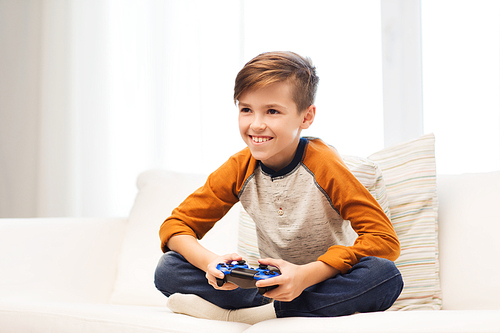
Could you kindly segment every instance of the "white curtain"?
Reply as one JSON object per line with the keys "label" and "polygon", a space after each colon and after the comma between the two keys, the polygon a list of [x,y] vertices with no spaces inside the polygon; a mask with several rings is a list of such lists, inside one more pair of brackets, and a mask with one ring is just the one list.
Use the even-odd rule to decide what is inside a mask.
{"label": "white curtain", "polygon": [[[215,1],[151,0],[59,0],[26,1],[6,0],[0,2],[0,39],[2,46],[0,59],[0,217],[63,216],[126,216],[132,206],[136,191],[135,180],[143,170],[158,168],[184,172],[209,173],[244,146],[237,129],[237,112],[232,100],[234,78],[244,63],[260,52],[275,50],[292,50],[312,58],[318,69],[320,80],[317,103],[318,113],[315,123],[303,135],[317,136],[334,145],[343,153],[364,156],[383,148],[385,142],[395,143],[422,133],[422,126],[410,120],[422,116],[422,108],[412,105],[422,99],[422,92],[411,88],[419,85],[420,67],[406,61],[408,52],[419,55],[418,43],[408,46],[408,33],[413,33],[417,41],[420,35],[409,22],[420,22],[420,13],[407,9],[420,6],[420,0],[309,1],[219,0]],[[410,95],[402,99],[398,86]],[[427,121],[435,111],[427,112]],[[426,77],[424,56],[424,82]]]}
{"label": "white curtain", "polygon": [[44,1],[41,10],[41,65],[37,179],[36,216],[126,216],[136,194],[135,180],[140,172],[153,168],[163,168],[177,171],[206,173],[221,163],[228,153],[241,149],[235,129],[235,115],[232,100],[232,81],[241,61],[239,48],[239,3],[234,1],[217,2],[222,8],[217,8],[204,1]]}
{"label": "white curtain", "polygon": [[[340,1],[240,1],[228,0],[208,1],[70,0],[66,1],[48,0],[19,3],[13,0],[1,2],[6,16],[16,12],[22,17],[19,23],[11,22],[10,28],[22,28],[30,13],[37,18],[30,28],[40,48],[31,58],[38,62],[36,84],[39,90],[32,94],[35,133],[32,148],[32,183],[22,193],[34,193],[29,211],[3,209],[2,216],[127,216],[136,193],[135,180],[139,173],[150,168],[160,168],[183,172],[208,173],[220,165],[231,155],[244,147],[237,130],[237,112],[232,100],[234,78],[244,63],[260,52],[288,49],[311,57],[317,66],[321,80],[318,96],[318,115],[315,128],[304,134],[322,137],[347,153],[366,155],[383,146],[381,78],[380,4],[372,1],[350,4]],[[14,110],[2,111],[2,117],[12,119]],[[15,192],[15,184],[0,184],[4,188]],[[368,129],[372,132],[368,139],[361,134]],[[9,194],[1,194],[4,203]],[[15,169],[9,172],[16,177]]]}

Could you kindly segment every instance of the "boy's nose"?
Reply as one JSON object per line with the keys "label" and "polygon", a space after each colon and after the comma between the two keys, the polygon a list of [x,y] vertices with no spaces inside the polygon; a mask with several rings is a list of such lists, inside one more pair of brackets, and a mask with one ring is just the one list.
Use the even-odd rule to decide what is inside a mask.
{"label": "boy's nose", "polygon": [[251,129],[257,131],[263,131],[266,127],[266,125],[264,121],[259,117],[255,117],[251,125]]}

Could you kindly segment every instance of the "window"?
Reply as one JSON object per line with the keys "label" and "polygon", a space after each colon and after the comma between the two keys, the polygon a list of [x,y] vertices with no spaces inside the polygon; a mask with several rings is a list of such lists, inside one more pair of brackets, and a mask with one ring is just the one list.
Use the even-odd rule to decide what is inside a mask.
{"label": "window", "polygon": [[306,2],[298,0],[278,1],[244,1],[243,14],[244,29],[242,42],[245,62],[261,52],[279,50],[290,50],[311,58],[316,66],[320,79],[316,103],[317,109],[317,117],[311,128],[303,132],[303,135],[316,136],[333,145],[343,154],[353,154],[366,157],[384,146],[383,124],[382,81],[380,1],[322,1],[314,0]]}
{"label": "window", "polygon": [[109,114],[110,129],[109,138],[110,153],[111,195],[117,202],[112,212],[126,211],[130,207],[136,192],[132,179],[142,171],[151,168],[159,168],[182,172],[209,173],[245,146],[239,135],[237,124],[237,110],[232,100],[234,81],[237,73],[245,63],[263,51],[290,50],[311,58],[316,66],[320,77],[317,100],[317,116],[314,124],[303,135],[316,136],[335,146],[343,154],[366,156],[383,148],[382,70],[381,58],[380,5],[378,1],[365,0],[356,2],[311,0],[306,3],[298,0],[254,1],[221,0],[214,2],[200,1],[132,2],[124,7],[121,1],[111,1],[108,8],[109,24]]}
{"label": "window", "polygon": [[438,173],[482,172],[500,169],[500,2],[493,0],[422,0],[423,101],[425,132],[434,132],[436,136],[436,153]]}

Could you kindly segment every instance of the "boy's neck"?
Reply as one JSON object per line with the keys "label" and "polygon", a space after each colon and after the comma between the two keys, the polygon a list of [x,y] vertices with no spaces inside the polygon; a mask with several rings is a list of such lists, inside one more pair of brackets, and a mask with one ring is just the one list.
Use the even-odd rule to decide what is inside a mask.
{"label": "boy's neck", "polygon": [[306,146],[308,141],[307,139],[302,137],[299,141],[293,160],[289,164],[283,168],[279,170],[274,170],[268,167],[261,161],[259,161],[262,170],[267,174],[274,178],[286,175],[294,169],[301,162],[304,152]]}

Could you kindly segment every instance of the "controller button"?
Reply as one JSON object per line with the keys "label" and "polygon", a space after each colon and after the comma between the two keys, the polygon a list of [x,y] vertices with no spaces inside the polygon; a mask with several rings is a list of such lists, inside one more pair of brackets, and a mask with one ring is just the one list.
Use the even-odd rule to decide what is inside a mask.
{"label": "controller button", "polygon": [[238,263],[236,264],[240,265],[244,265],[246,263],[245,260],[241,260],[236,262]]}
{"label": "controller button", "polygon": [[268,266],[264,264],[259,264],[259,269],[260,269],[264,270],[268,268]]}

